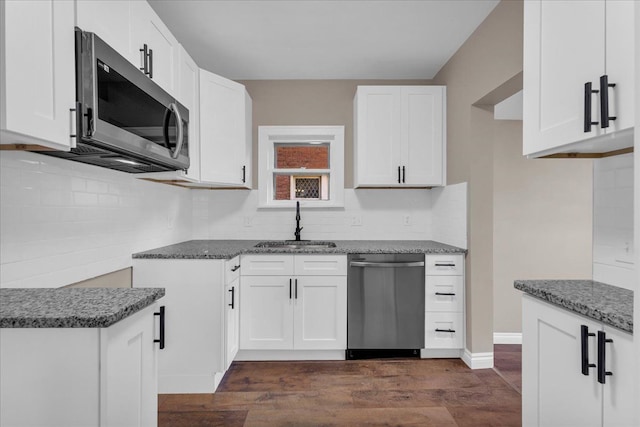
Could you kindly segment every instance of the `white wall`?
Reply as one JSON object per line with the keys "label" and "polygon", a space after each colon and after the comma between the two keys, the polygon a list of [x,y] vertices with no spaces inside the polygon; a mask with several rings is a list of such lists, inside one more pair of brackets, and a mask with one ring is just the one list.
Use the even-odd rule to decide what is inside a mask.
{"label": "white wall", "polygon": [[634,255],[634,219],[633,215],[634,187],[634,160],[633,153],[617,156],[599,159],[594,161],[594,186],[593,276],[595,280],[633,290],[636,281]]}
{"label": "white wall", "polygon": [[190,190],[139,180],[132,175],[28,152],[0,151],[0,287],[59,287],[131,266],[131,253],[191,239],[191,197]]}
{"label": "white wall", "polygon": [[432,215],[432,240],[448,244],[466,249],[468,247],[467,224],[467,182],[448,186],[431,189],[433,206]]}
{"label": "white wall", "polygon": [[[432,196],[430,190],[381,190],[369,189],[361,190],[345,189],[345,209],[301,209],[302,239],[326,240],[375,239],[387,240],[392,239],[421,240],[432,238],[431,216]],[[295,209],[258,209],[258,191],[229,190],[226,191],[193,192],[193,211],[194,239],[293,239],[295,227]],[[408,214],[409,225],[405,225],[404,220]],[[359,221],[362,225],[353,225]]]}

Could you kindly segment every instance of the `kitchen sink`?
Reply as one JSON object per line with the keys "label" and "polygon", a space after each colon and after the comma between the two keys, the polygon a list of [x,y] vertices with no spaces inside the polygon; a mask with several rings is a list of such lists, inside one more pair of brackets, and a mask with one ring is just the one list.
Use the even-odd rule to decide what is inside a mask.
{"label": "kitchen sink", "polygon": [[298,241],[293,240],[289,241],[268,241],[260,242],[254,246],[257,248],[282,249],[318,249],[335,248],[336,246],[335,242],[315,241]]}

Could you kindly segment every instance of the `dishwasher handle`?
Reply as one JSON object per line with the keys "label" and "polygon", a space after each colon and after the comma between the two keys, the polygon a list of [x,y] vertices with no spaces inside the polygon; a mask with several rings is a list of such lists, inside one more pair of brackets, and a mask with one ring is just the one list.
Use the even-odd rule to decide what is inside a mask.
{"label": "dishwasher handle", "polygon": [[366,267],[389,268],[397,268],[420,267],[424,267],[425,265],[424,261],[412,262],[377,262],[355,261],[351,261],[350,264],[351,267]]}

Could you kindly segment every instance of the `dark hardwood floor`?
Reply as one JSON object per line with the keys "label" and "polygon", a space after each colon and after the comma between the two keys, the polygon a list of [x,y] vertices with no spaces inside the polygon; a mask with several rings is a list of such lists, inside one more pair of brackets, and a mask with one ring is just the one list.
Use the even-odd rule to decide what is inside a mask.
{"label": "dark hardwood floor", "polygon": [[459,359],[402,359],[343,361],[291,362],[234,362],[215,394],[159,395],[159,426],[175,427],[218,426],[472,426],[519,426],[521,422],[521,399],[515,365],[519,349],[505,348],[496,353],[496,364],[501,369],[471,370]]}

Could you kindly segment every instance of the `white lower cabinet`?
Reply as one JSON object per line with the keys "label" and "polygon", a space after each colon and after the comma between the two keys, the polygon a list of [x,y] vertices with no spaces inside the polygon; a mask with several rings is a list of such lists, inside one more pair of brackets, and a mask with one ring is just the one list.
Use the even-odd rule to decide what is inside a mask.
{"label": "white lower cabinet", "polygon": [[239,349],[240,319],[239,301],[240,283],[239,271],[240,267],[239,255],[225,263],[225,295],[226,299],[225,314],[225,370],[228,369],[235,358]]}
{"label": "white lower cabinet", "polygon": [[[426,254],[425,262],[425,348],[422,352],[422,357],[443,356],[453,357],[463,349],[465,344],[464,293],[464,254],[444,254],[432,255]],[[452,353],[441,353],[446,350]]]}
{"label": "white lower cabinet", "polygon": [[[522,363],[523,427],[538,426],[542,427],[565,426],[586,427],[590,426],[625,427],[636,425],[633,420],[633,411],[637,404],[634,400],[632,371],[637,363],[634,359],[632,335],[526,295],[523,298],[523,334]],[[604,359],[598,356],[598,340],[604,348]],[[611,375],[602,375],[599,381],[599,369],[604,373],[611,371]],[[613,339],[606,343],[604,339]]]}
{"label": "white lower cabinet", "polygon": [[133,287],[165,287],[166,324],[166,347],[158,356],[158,393],[214,393],[227,367],[225,344],[226,340],[225,321],[227,314],[225,307],[230,303],[225,292],[225,260],[195,259],[133,259]]}
{"label": "white lower cabinet", "polygon": [[241,283],[241,315],[240,346],[241,350],[346,350],[347,291],[346,284],[346,256],[302,255],[249,255],[243,257],[242,263],[248,268],[242,272]]}
{"label": "white lower cabinet", "polygon": [[158,304],[156,303],[106,328],[0,328],[0,424],[4,426],[157,426],[157,350],[154,315]]}

